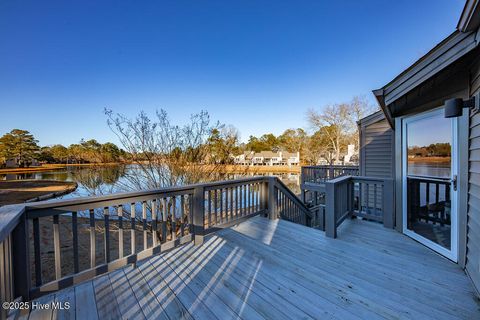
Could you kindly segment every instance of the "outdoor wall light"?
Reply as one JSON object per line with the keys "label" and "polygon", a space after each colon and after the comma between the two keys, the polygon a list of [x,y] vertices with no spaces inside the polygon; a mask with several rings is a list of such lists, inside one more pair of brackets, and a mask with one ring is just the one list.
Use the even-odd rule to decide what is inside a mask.
{"label": "outdoor wall light", "polygon": [[463,108],[467,108],[472,109],[472,113],[475,114],[480,111],[479,110],[480,98],[479,100],[480,93],[478,93],[468,100],[464,101],[463,99],[459,98],[455,98],[446,100],[444,104],[444,117],[447,118],[457,117],[462,116],[463,112]]}

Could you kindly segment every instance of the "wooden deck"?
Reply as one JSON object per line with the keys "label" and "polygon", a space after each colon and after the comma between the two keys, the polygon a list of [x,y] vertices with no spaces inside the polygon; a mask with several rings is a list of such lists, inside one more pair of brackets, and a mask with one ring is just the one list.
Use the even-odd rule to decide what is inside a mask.
{"label": "wooden deck", "polygon": [[412,240],[379,224],[357,220],[345,221],[339,229],[337,239],[326,238],[323,232],[281,220],[272,221],[261,217],[255,217],[233,227],[209,236],[203,245],[198,247],[188,244],[171,252],[142,261],[136,268],[129,266],[76,286],[39,299],[41,303],[70,302],[70,310],[36,310],[29,315],[30,319],[55,319],[59,318],[82,319],[180,319],[374,319],[480,319],[480,305],[474,294],[470,281],[459,267]]}

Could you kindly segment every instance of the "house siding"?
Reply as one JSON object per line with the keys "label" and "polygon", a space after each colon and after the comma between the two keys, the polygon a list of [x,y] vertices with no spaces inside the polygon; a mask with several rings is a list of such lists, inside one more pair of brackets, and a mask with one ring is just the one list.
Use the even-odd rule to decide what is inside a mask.
{"label": "house siding", "polygon": [[[475,115],[471,115],[470,119],[469,146],[469,181],[468,203],[467,236],[467,250],[466,269],[479,292],[480,290],[480,112]],[[470,95],[480,91],[480,59],[473,67],[470,74]]]}
{"label": "house siding", "polygon": [[383,116],[381,118],[373,122],[362,124],[360,124],[361,145],[360,160],[361,166],[360,170],[361,175],[373,177],[388,177],[393,178],[394,166],[394,133],[387,121]]}

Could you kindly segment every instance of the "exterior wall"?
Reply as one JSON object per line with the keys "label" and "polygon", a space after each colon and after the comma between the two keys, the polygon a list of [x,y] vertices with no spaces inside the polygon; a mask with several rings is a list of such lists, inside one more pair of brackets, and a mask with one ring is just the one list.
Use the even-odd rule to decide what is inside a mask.
{"label": "exterior wall", "polygon": [[[469,146],[469,166],[468,189],[468,209],[467,232],[467,250],[466,269],[477,289],[480,291],[480,112],[475,115],[471,115],[470,119]],[[470,95],[480,91],[480,60],[477,60],[472,69],[470,75]]]}
{"label": "exterior wall", "polygon": [[360,121],[360,175],[374,177],[388,177],[393,178],[394,174],[394,133],[387,121],[381,112],[366,118]]}

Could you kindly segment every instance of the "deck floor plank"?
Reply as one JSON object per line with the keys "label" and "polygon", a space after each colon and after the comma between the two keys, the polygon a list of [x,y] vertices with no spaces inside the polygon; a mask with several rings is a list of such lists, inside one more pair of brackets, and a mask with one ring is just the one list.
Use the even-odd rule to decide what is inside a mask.
{"label": "deck floor plank", "polygon": [[75,312],[75,291],[74,286],[61,291],[56,294],[55,298],[55,302],[59,303],[63,306],[62,309],[57,309],[53,310],[52,320],[72,320],[76,319]]}
{"label": "deck floor plank", "polygon": [[94,320],[98,319],[97,306],[95,298],[95,293],[92,280],[75,286],[75,311],[76,319],[88,319]]}
{"label": "deck floor plank", "polygon": [[138,268],[130,266],[127,266],[124,270],[131,287],[141,308],[147,319],[152,319],[167,320],[169,319],[164,310],[162,305],[157,301],[156,297],[144,279],[142,274]]}
{"label": "deck floor plank", "polygon": [[109,279],[119,308],[122,319],[146,319],[142,309],[139,304],[133,291],[130,285],[123,269],[120,269],[115,271],[108,274]]}
{"label": "deck floor plank", "polygon": [[[252,274],[251,270],[258,270],[259,266],[264,267],[263,260],[251,255],[246,254],[246,251],[239,247],[232,245],[218,237],[213,237],[208,241],[223,241],[222,249],[218,251],[210,260],[214,264],[203,268],[210,269],[212,273],[223,268],[222,278],[235,280],[239,283],[249,288],[249,290],[255,292],[259,286],[263,286],[271,292],[284,298],[284,303],[278,304],[272,304],[264,299],[248,299],[248,303],[256,304],[260,301],[260,306],[256,306],[257,311],[263,314],[267,319],[276,318],[272,313],[273,309],[281,311],[290,310],[290,308],[299,308],[313,318],[323,319],[327,318],[334,319],[356,318],[352,313],[348,313],[304,287],[302,287],[296,282],[286,280],[272,269],[265,269],[260,272],[255,272],[255,277],[252,283]],[[233,252],[236,255],[235,260],[228,262]],[[227,261],[226,269],[224,267]],[[265,301],[265,305],[261,304]]]}
{"label": "deck floor plank", "polygon": [[[175,254],[164,256],[165,262],[175,269],[182,269],[190,274],[204,286],[203,292],[211,292],[240,318],[245,319],[265,319],[260,315],[247,303],[245,303],[244,294],[235,290],[237,288],[229,283],[225,283],[217,276],[208,272],[207,266],[211,263],[209,259],[217,254],[210,255],[212,250],[202,250],[202,248],[197,248],[192,245],[187,245],[183,250],[175,251]],[[202,260],[195,260],[196,256],[203,254]]]}
{"label": "deck floor plank", "polygon": [[458,266],[404,235],[372,222],[348,219],[340,226],[337,239],[327,238],[323,232],[281,220],[270,220],[260,217],[255,217],[208,236],[200,247],[191,243],[139,262],[78,285],[38,299],[44,303],[69,301],[73,306],[67,313],[62,310],[36,310],[30,313],[30,319],[112,319],[120,317],[124,319],[260,319],[399,319],[480,319],[480,303],[468,278]]}
{"label": "deck floor plank", "polygon": [[[237,314],[213,291],[208,288],[200,279],[198,274],[203,272],[201,267],[197,265],[193,265],[194,270],[189,269],[187,265],[182,265],[178,266],[172,263],[168,260],[168,256],[172,254],[172,252],[162,255],[161,263],[169,268],[173,272],[174,276],[178,278],[195,293],[196,299],[201,301],[220,319],[230,319],[239,318]],[[208,249],[204,247],[203,249]]]}
{"label": "deck floor plank", "polygon": [[108,275],[104,275],[94,279],[93,281],[96,299],[97,307],[97,311],[100,319],[117,319],[121,318],[120,310],[114,294],[110,280]]}
{"label": "deck floor plank", "polygon": [[193,318],[190,314],[187,309],[161,276],[150,262],[148,260],[137,263],[137,265],[145,280],[145,281],[152,291],[160,305],[161,305],[170,319],[192,320]]}
{"label": "deck floor plank", "polygon": [[[276,228],[276,233],[279,237],[271,243],[271,247],[283,252],[291,252],[291,256],[297,260],[302,261],[306,265],[319,265],[323,268],[319,272],[326,272],[330,274],[338,273],[342,274],[343,279],[348,281],[357,288],[361,288],[368,289],[363,292],[358,292],[358,294],[366,298],[373,297],[377,300],[383,297],[391,297],[390,301],[395,301],[396,305],[392,305],[391,308],[404,309],[405,313],[408,309],[418,312],[419,316],[427,314],[434,314],[441,318],[448,315],[453,317],[457,316],[470,317],[472,313],[477,311],[475,307],[470,304],[462,306],[455,302],[449,301],[442,301],[439,297],[437,292],[423,290],[423,295],[419,287],[410,287],[408,282],[398,281],[398,276],[396,275],[389,277],[381,270],[366,268],[356,261],[327,257],[324,251],[318,251],[318,249],[310,245],[304,245],[303,250],[297,250],[299,243],[294,243],[296,239],[289,239],[289,235],[283,234]],[[257,229],[253,224],[248,227],[242,226],[244,233],[257,236],[265,233],[265,229],[261,228]],[[367,257],[376,262],[379,258],[375,256]],[[416,296],[408,295],[412,292],[416,292]],[[314,254],[305,255],[307,251]],[[457,298],[451,294],[449,294],[453,298]]]}
{"label": "deck floor plank", "polygon": [[[292,317],[307,318],[307,315],[301,310],[287,314],[283,313],[277,302],[279,297],[275,297],[275,291],[271,291],[267,288],[258,288],[258,283],[256,280],[257,271],[259,266],[251,267],[244,270],[248,273],[239,279],[234,276],[232,272],[236,269],[236,265],[239,258],[234,249],[218,264],[213,261],[219,254],[222,249],[222,244],[209,242],[212,244],[204,247],[216,248],[215,254],[209,254],[211,250],[200,250],[193,246],[186,247],[182,251],[176,252],[175,256],[169,257],[169,261],[173,263],[176,260],[183,260],[190,265],[201,265],[201,272],[195,276],[201,277],[201,281],[214,291],[218,293],[221,299],[225,301],[241,318],[248,319],[289,319]],[[296,308],[296,305],[288,305],[292,308]],[[181,257],[186,255],[187,259]],[[269,299],[265,297],[274,297]],[[229,267],[233,264],[233,268]]]}
{"label": "deck floor plank", "polygon": [[179,277],[176,274],[167,264],[165,264],[161,256],[156,256],[149,260],[149,261],[155,269],[165,281],[170,289],[178,298],[187,309],[189,313],[196,319],[204,320],[213,319],[219,319],[213,312],[204,302],[202,299],[197,299],[197,296],[193,290]]}
{"label": "deck floor plank", "polygon": [[49,304],[50,304],[55,301],[55,294],[50,294],[41,297],[33,302],[32,306],[36,304],[40,305],[43,307],[32,307],[28,317],[29,320],[40,320],[51,319],[52,317],[53,312],[52,308],[44,308],[43,306]]}
{"label": "deck floor plank", "polygon": [[[342,241],[350,242],[350,239],[335,240],[336,250],[332,250],[331,246],[325,246],[320,243],[317,238],[306,235],[293,235],[280,226],[276,229],[276,233],[283,238],[288,238],[293,236],[297,239],[305,239],[300,243],[295,244],[300,245],[317,257],[328,259],[328,261],[335,261],[348,263],[356,268],[366,268],[365,272],[372,271],[375,275],[386,276],[391,276],[393,281],[402,281],[408,286],[415,286],[410,289],[417,290],[425,290],[425,293],[429,293],[433,290],[438,291],[450,296],[454,297],[459,286],[466,288],[470,288],[470,290],[459,290],[460,295],[466,292],[473,293],[472,287],[468,285],[468,279],[463,275],[463,279],[457,279],[446,281],[445,275],[437,276],[437,280],[441,281],[445,284],[450,284],[451,286],[447,288],[438,285],[434,278],[429,281],[422,281],[431,274],[431,270],[422,271],[422,268],[416,268],[414,272],[408,272],[408,269],[396,267],[391,263],[388,265],[384,263],[388,257],[383,256],[383,250],[376,255],[373,264],[372,260],[363,250],[359,253],[352,250],[348,252],[342,248]],[[462,271],[453,263],[447,261],[446,264],[450,266],[451,270],[461,275]],[[253,230],[257,230],[259,234],[264,233],[263,228],[259,230],[257,225],[241,226]],[[444,257],[437,257],[436,263],[444,263]],[[295,239],[291,239],[288,243],[293,243]],[[471,303],[465,304],[471,307]],[[411,277],[417,275],[418,271],[418,277]]]}

